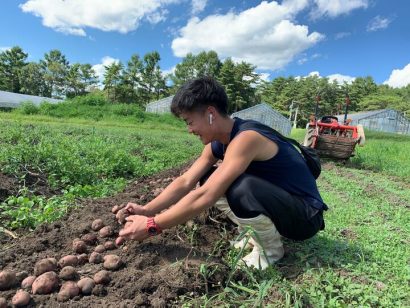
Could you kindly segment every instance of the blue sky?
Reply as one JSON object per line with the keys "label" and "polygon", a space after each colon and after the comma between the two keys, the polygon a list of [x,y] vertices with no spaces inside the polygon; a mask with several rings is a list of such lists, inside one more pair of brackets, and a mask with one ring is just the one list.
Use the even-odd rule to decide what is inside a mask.
{"label": "blue sky", "polygon": [[169,73],[187,52],[197,53],[203,50],[215,50],[221,59],[229,57],[236,61],[245,61],[254,64],[263,78],[270,79],[280,76],[307,76],[313,74],[326,77],[349,81],[356,77],[372,76],[378,84],[386,83],[396,88],[410,84],[410,0],[286,0],[282,1],[184,0],[29,0],[22,1],[2,0],[0,15],[0,51],[19,44],[29,55],[29,61],[37,61],[52,49],[59,49],[71,63],[91,63],[100,75],[104,66],[115,61],[127,62],[135,52],[141,56],[156,49],[161,55],[161,69]]}

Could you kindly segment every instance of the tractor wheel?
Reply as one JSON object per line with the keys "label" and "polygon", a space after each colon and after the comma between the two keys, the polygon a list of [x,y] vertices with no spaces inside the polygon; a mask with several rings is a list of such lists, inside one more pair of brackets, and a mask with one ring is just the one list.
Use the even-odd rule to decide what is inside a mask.
{"label": "tractor wheel", "polygon": [[359,124],[355,127],[357,127],[357,131],[359,138],[358,142],[359,146],[364,146],[365,142],[365,135],[363,127],[361,124]]}
{"label": "tractor wheel", "polygon": [[313,145],[315,133],[315,128],[313,127],[309,127],[309,125],[307,125],[306,130],[306,134],[304,140],[303,145],[308,147],[312,147]]}

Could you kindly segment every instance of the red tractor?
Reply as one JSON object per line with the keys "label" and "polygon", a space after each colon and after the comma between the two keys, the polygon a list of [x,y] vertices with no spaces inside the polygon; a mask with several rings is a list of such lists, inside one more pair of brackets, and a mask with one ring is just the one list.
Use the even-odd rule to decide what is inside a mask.
{"label": "red tractor", "polygon": [[303,145],[316,149],[319,153],[320,157],[336,159],[347,160],[352,156],[354,156],[354,149],[357,144],[363,146],[365,142],[365,137],[362,125],[350,126],[351,120],[347,118],[348,107],[350,103],[350,99],[346,95],[346,104],[344,120],[342,124],[338,123],[338,118],[334,116],[324,116],[319,120],[317,120],[318,106],[319,106],[320,96],[317,96],[316,101],[315,115],[310,117],[310,121],[307,125],[307,130]]}

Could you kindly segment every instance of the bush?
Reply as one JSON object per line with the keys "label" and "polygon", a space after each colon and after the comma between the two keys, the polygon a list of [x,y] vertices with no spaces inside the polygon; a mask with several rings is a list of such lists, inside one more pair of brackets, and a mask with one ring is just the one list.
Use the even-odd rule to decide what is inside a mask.
{"label": "bush", "polygon": [[37,114],[39,113],[39,109],[33,102],[29,101],[24,101],[26,102],[22,102],[22,104],[17,108],[17,112],[28,115]]}
{"label": "bush", "polygon": [[111,103],[107,100],[102,92],[96,92],[94,93],[90,93],[86,95],[82,96],[77,96],[72,99],[68,100],[71,104],[72,103],[80,105],[97,106],[101,106],[106,105]]}

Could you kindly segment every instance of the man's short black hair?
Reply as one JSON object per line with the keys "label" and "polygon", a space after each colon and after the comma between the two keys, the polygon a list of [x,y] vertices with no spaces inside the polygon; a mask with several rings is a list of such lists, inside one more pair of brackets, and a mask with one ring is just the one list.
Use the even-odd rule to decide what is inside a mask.
{"label": "man's short black hair", "polygon": [[200,111],[205,110],[207,106],[213,106],[218,110],[221,115],[225,116],[227,115],[228,99],[224,88],[212,77],[201,77],[187,82],[179,88],[172,101],[171,106],[171,112],[178,117],[184,112]]}

